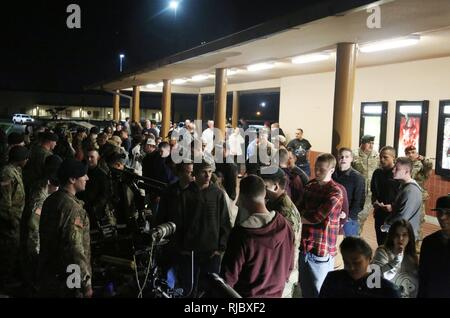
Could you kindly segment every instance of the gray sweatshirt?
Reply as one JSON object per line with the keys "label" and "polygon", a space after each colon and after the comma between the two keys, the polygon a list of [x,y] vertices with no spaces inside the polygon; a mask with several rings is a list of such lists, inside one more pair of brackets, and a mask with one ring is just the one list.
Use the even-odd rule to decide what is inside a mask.
{"label": "gray sweatshirt", "polygon": [[420,221],[421,210],[422,206],[422,195],[423,189],[419,186],[415,180],[411,180],[411,181],[407,183],[403,183],[400,188],[400,191],[395,200],[392,206],[393,210],[390,216],[386,219],[385,224],[392,225],[396,220],[404,219],[410,222],[413,228],[416,239],[416,241],[419,237]]}

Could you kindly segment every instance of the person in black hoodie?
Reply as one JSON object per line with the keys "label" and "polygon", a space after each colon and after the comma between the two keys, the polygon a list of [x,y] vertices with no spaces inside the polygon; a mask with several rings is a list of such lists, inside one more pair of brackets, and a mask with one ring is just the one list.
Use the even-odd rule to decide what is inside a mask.
{"label": "person in black hoodie", "polygon": [[320,290],[319,298],[400,298],[400,293],[398,289],[394,284],[382,277],[381,272],[370,273],[368,270],[372,257],[372,250],[368,243],[362,239],[357,237],[346,237],[340,245],[340,249],[344,262],[344,269],[335,271],[329,272]]}
{"label": "person in black hoodie", "polygon": [[[200,296],[207,284],[208,278],[207,273],[219,273],[221,258],[226,248],[228,238],[231,228],[227,202],[223,191],[215,185],[211,183],[212,168],[209,162],[194,163],[194,171],[195,181],[190,183],[186,190],[182,192],[180,197],[181,205],[180,210],[181,212],[180,219],[177,225],[177,247],[181,256],[180,265],[180,279],[186,295],[191,297]],[[190,265],[192,262],[192,252],[193,254],[194,265],[193,272],[195,277],[193,282],[191,281],[192,273],[192,269]]]}
{"label": "person in black hoodie", "polygon": [[437,217],[441,227],[440,230],[426,237],[423,241],[421,249],[419,267],[419,298],[450,298],[450,195],[439,197],[436,203],[436,208],[432,210],[437,211]]}

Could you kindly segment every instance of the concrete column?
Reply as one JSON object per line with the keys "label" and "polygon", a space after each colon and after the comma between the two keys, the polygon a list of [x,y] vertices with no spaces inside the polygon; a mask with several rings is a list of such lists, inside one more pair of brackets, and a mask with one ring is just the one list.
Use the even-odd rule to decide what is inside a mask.
{"label": "concrete column", "polygon": [[133,100],[132,104],[131,115],[132,121],[140,122],[140,86],[133,86]]}
{"label": "concrete column", "polygon": [[356,60],[357,51],[356,44],[352,43],[339,43],[337,47],[335,89],[333,123],[332,150],[333,155],[338,155],[338,149],[342,147],[351,147],[352,135],[352,119],[355,76]]}
{"label": "concrete column", "polygon": [[203,118],[203,99],[201,94],[199,94],[198,97],[197,104],[197,108],[196,119],[198,120],[202,120]]}
{"label": "concrete column", "polygon": [[214,116],[215,128],[219,129],[222,133],[222,137],[221,135],[222,141],[224,136],[226,125],[226,113],[227,91],[227,70],[223,68],[216,69],[215,86]]}
{"label": "concrete column", "polygon": [[165,140],[168,135],[170,129],[171,111],[171,81],[169,80],[164,80],[163,82],[162,107],[162,123],[160,136]]}
{"label": "concrete column", "polygon": [[120,113],[120,96],[118,95],[119,91],[119,90],[114,91],[118,94],[113,95],[113,121],[119,121],[121,120]]}
{"label": "concrete column", "polygon": [[232,116],[232,127],[235,128],[238,126],[239,114],[239,92],[235,91],[233,93]]}

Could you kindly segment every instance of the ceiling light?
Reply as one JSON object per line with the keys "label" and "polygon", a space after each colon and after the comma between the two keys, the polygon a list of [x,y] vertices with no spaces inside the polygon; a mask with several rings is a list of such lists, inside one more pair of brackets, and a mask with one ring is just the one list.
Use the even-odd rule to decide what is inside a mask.
{"label": "ceiling light", "polygon": [[164,83],[162,82],[158,82],[160,83],[156,84],[156,86],[161,87],[165,86],[164,85]]}
{"label": "ceiling light", "polygon": [[292,60],[291,60],[293,64],[303,64],[321,61],[329,59],[331,56],[331,54],[329,53],[314,53],[316,54],[311,54],[303,55],[292,58]]}
{"label": "ceiling light", "polygon": [[195,82],[207,80],[210,76],[211,75],[206,74],[202,74],[200,75],[196,75],[191,78],[191,80]]}
{"label": "ceiling light", "polygon": [[188,81],[184,79],[176,79],[172,81],[172,84],[177,85],[181,85],[186,83]]}
{"label": "ceiling light", "polygon": [[155,84],[149,84],[145,86],[146,88],[151,89],[155,88],[158,86]]}
{"label": "ceiling light", "polygon": [[359,47],[359,51],[366,53],[376,52],[386,50],[404,47],[411,46],[417,44],[420,40],[420,36],[416,35],[404,38],[387,40],[361,45]]}
{"label": "ceiling light", "polygon": [[259,63],[257,64],[249,65],[247,68],[248,71],[257,71],[270,69],[274,67],[274,63]]}

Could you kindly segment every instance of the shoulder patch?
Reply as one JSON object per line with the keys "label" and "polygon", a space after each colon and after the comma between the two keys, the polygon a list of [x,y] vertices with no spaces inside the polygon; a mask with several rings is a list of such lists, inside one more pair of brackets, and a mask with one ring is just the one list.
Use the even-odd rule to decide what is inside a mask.
{"label": "shoulder patch", "polygon": [[74,223],[74,225],[82,229],[83,227],[84,229],[84,225],[83,222],[82,222],[80,217],[76,217]]}
{"label": "shoulder patch", "polygon": [[0,186],[3,186],[1,187],[6,186],[7,186],[11,184],[12,182],[12,180],[6,180],[8,181],[4,181],[0,182]]}

